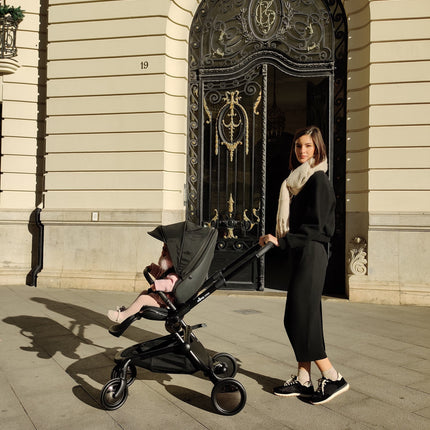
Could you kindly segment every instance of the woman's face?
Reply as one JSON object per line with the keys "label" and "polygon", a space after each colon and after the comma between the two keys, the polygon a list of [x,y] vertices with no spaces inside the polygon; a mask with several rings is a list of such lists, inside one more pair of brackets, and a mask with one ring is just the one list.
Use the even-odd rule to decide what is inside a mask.
{"label": "woman's face", "polygon": [[311,136],[305,134],[296,140],[295,145],[295,154],[298,161],[302,164],[304,163],[313,157],[315,152],[315,145]]}

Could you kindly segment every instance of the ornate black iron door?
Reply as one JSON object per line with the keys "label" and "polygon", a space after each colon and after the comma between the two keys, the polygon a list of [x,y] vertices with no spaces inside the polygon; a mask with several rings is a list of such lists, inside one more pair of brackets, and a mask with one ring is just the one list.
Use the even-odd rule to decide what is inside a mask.
{"label": "ornate black iron door", "polygon": [[[255,244],[262,231],[263,206],[265,142],[265,103],[267,67],[259,64],[249,70],[241,76],[234,79],[202,78],[201,94],[204,108],[202,122],[202,137],[203,185],[201,199],[201,219],[203,223],[218,228],[219,235],[212,270],[217,270],[227,265],[242,252]],[[229,282],[229,287],[254,288],[258,285],[258,264],[256,262],[247,266]]]}
{"label": "ornate black iron door", "polygon": [[[333,182],[337,197],[336,266],[344,266],[344,162],[345,158],[346,80],[347,39],[346,20],[341,0],[202,0],[195,15],[190,31],[189,50],[189,100],[187,198],[187,219],[200,224],[214,225],[220,232],[213,270],[218,269],[258,240],[258,236],[265,231],[265,170],[271,168],[266,160],[267,69],[273,66],[290,77],[310,79],[319,77],[325,80],[324,92],[328,89],[327,109],[322,117],[321,111],[309,112],[320,116],[329,149],[330,178]],[[260,288],[264,286],[264,273],[256,264],[231,282],[229,288]],[[307,104],[324,99],[315,88]],[[335,282],[342,287],[343,269]],[[296,128],[306,125],[297,123]]]}

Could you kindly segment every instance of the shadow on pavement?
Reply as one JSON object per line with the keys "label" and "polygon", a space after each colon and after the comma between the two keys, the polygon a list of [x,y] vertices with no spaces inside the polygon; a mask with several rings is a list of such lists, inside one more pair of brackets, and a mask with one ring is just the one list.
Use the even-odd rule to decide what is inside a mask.
{"label": "shadow on pavement", "polygon": [[[94,342],[86,336],[85,332],[88,327],[95,325],[107,330],[109,324],[105,316],[84,307],[40,297],[33,297],[33,301],[46,306],[50,310],[71,319],[67,326],[63,325],[51,318],[25,315],[13,316],[2,319],[6,323],[18,327],[21,335],[30,342],[30,346],[20,346],[21,350],[28,352],[35,352],[40,359],[50,359],[59,354],[75,361],[65,368],[65,372],[72,377],[77,384],[72,390],[74,395],[81,401],[94,408],[102,409],[99,403],[100,387],[111,379],[111,371],[114,366],[114,358],[116,354],[123,347],[105,347]],[[213,411],[210,398],[196,391],[167,383],[173,379],[167,374],[151,372],[145,369],[138,368],[138,379],[147,381],[154,380],[164,387],[166,391],[180,400],[207,411]],[[130,327],[124,336],[132,341],[132,344],[160,337],[160,334],[134,327]],[[86,357],[81,357],[77,352],[81,343],[101,349],[99,353]],[[196,377],[205,378],[201,371],[189,377]]]}

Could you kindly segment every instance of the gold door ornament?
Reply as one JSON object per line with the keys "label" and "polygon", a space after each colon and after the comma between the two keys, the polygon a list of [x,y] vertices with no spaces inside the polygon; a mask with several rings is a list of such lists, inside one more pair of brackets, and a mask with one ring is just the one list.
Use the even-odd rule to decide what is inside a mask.
{"label": "gold door ornament", "polygon": [[215,154],[219,155],[219,145],[225,145],[230,154],[230,161],[233,161],[234,154],[239,145],[245,144],[245,151],[247,156],[249,152],[249,121],[247,113],[245,109],[240,103],[241,98],[238,89],[233,91],[226,91],[222,100],[225,102],[218,114],[216,121]]}

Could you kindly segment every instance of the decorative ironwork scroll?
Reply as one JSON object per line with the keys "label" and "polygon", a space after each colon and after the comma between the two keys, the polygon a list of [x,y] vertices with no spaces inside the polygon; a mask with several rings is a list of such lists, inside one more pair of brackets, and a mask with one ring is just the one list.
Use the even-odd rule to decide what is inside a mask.
{"label": "decorative ironwork scroll", "polygon": [[257,53],[263,49],[269,49],[282,54],[291,60],[303,63],[333,61],[334,57],[333,31],[332,20],[323,0],[235,0],[231,1],[219,0],[203,0],[194,20],[191,32],[193,36],[190,47],[190,65],[191,69],[207,68],[230,67],[242,62],[251,55]]}
{"label": "decorative ironwork scroll", "polygon": [[[244,236],[251,234],[253,242],[259,234],[260,215],[262,192],[261,172],[263,120],[264,116],[260,114],[263,94],[262,79],[262,66],[257,66],[239,78],[229,80],[203,79],[201,86],[201,97],[203,101],[204,115],[202,119],[204,142],[201,148],[205,170],[203,184],[204,197],[200,206],[203,223],[218,228],[220,240],[219,245],[224,248],[229,240],[234,241],[232,247],[243,246]],[[222,151],[223,146],[226,150]]]}
{"label": "decorative ironwork scroll", "polygon": [[[219,155],[219,144],[226,146],[230,154],[230,161],[233,161],[234,153],[238,146],[245,144],[246,155],[249,153],[249,122],[246,110],[240,103],[241,98],[238,89],[234,91],[226,91],[223,99],[225,103],[218,113],[216,128],[215,155]],[[209,110],[205,109],[210,119],[211,118],[211,114]],[[205,105],[207,108],[207,104],[205,100]]]}

